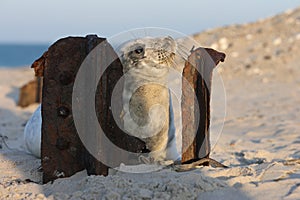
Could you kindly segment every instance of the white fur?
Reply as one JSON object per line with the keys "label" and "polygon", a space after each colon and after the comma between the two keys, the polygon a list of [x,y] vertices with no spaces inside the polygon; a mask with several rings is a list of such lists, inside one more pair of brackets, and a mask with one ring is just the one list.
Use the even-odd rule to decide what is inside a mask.
{"label": "white fur", "polygon": [[[164,96],[169,99],[170,112],[168,116],[163,111],[164,109],[158,106],[150,110],[149,115],[152,116],[151,121],[147,125],[142,127],[135,123],[131,116],[129,108],[129,103],[134,92],[138,87],[144,85],[142,84],[154,83],[168,87],[170,84],[168,79],[170,74],[170,69],[173,73],[172,82],[177,81],[180,83],[181,78],[181,73],[179,73],[174,69],[177,69],[173,62],[169,62],[172,66],[168,64],[162,64],[158,62],[156,50],[163,50],[169,54],[176,51],[177,45],[171,37],[165,37],[161,38],[144,38],[138,39],[125,43],[119,47],[119,55],[122,59],[124,67],[125,78],[123,94],[123,118],[125,130],[132,134],[132,135],[141,139],[151,136],[157,133],[156,129],[160,131],[164,124],[160,122],[165,122],[164,118],[169,117],[169,129],[166,135],[161,135],[161,140],[157,142],[161,145],[165,142],[165,147],[161,150],[157,152],[153,151],[151,156],[166,160],[181,160],[181,119],[176,116],[181,114],[180,109],[180,104],[174,101],[181,100],[174,97],[181,97],[181,84],[179,90],[180,94],[173,94],[173,87],[178,91],[177,86],[171,86],[172,91],[168,96]],[[144,48],[144,57],[138,61],[138,67],[132,63],[129,52],[133,52],[138,45]],[[175,71],[178,73],[174,76]]]}
{"label": "white fur", "polygon": [[24,138],[26,150],[30,153],[39,158],[40,158],[41,154],[41,128],[42,122],[41,109],[41,105],[39,105],[39,106],[28,121],[25,127],[24,132]]}

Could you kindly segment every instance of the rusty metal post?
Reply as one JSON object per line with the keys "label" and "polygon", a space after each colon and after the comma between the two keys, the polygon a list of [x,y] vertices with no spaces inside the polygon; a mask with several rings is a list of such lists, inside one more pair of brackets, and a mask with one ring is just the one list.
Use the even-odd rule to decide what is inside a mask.
{"label": "rusty metal post", "polygon": [[[41,159],[43,171],[43,182],[45,183],[61,177],[68,177],[85,168],[84,158],[86,153],[85,149],[76,133],[76,129],[74,125],[72,114],[72,96],[73,82],[77,72],[81,64],[88,53],[87,48],[87,38],[69,37],[58,41],[49,48],[43,61],[39,60],[36,61],[44,63],[42,73],[44,77],[42,100],[42,132],[41,155]],[[99,42],[105,40],[99,38]]]}
{"label": "rusty metal post", "polygon": [[[100,54],[98,59],[107,59],[106,56],[110,54],[113,50],[104,38],[99,38],[96,36],[89,36],[85,37],[70,37],[62,39],[53,44],[44,55],[33,64],[36,74],[43,77],[42,112],[42,132],[41,157],[43,172],[43,183],[62,177],[67,177],[72,175],[81,170],[86,169],[89,174],[108,175],[108,166],[106,166],[95,158],[86,150],[79,137],[76,130],[72,113],[72,95],[73,87],[76,75],[83,61],[89,53],[95,47],[102,42],[106,42],[106,49]],[[117,58],[107,69],[101,78],[95,95],[97,116],[101,126],[109,139],[119,147],[132,152],[142,152],[146,145],[138,139],[123,133],[116,124],[111,112],[111,97],[114,86],[123,74],[122,65]],[[102,152],[101,137],[96,138],[99,148],[99,152]],[[107,157],[114,156],[123,156],[117,155],[106,154]],[[86,126],[90,125],[87,119]]]}
{"label": "rusty metal post", "polygon": [[[209,157],[210,149],[210,137],[209,133],[210,117],[210,98],[212,75],[213,70],[220,61],[223,62],[225,58],[225,54],[216,51],[212,49],[199,48],[194,50],[188,58],[183,71],[182,92],[182,122],[183,126],[182,135],[182,163],[189,163],[200,159]],[[192,94],[196,94],[196,99],[191,95]],[[197,100],[198,106],[196,103]]]}

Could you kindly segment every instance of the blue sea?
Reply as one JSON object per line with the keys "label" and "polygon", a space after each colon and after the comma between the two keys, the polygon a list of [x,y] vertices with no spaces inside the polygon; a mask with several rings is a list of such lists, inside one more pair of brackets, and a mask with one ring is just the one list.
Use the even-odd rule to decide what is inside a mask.
{"label": "blue sea", "polygon": [[37,59],[47,50],[50,45],[46,44],[32,44],[34,45],[28,44],[0,44],[0,67],[9,67],[13,68],[14,67],[29,66]]}

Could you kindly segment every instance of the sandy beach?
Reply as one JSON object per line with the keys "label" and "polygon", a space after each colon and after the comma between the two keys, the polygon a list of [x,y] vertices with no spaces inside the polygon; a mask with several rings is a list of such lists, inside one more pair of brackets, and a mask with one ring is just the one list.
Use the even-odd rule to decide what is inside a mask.
{"label": "sandy beach", "polygon": [[[176,172],[170,168],[146,174],[133,174],[121,172],[106,177],[100,176],[87,176],[84,171],[68,178],[59,179],[53,182],[42,185],[41,180],[40,160],[25,152],[23,137],[23,132],[25,124],[38,105],[32,105],[26,108],[21,108],[16,105],[19,93],[19,88],[24,84],[33,79],[34,73],[30,67],[25,67],[13,69],[0,68],[0,199],[231,199],[300,199],[300,69],[300,9],[295,9],[267,19],[263,19],[251,24],[234,25],[206,31],[192,36],[203,46],[210,47],[226,53],[227,57],[225,62],[219,65],[215,73],[214,79],[217,73],[222,77],[226,94],[226,114],[223,128],[221,134],[215,132],[212,126],[212,135],[217,142],[213,147],[210,157],[230,167],[226,169],[203,167],[187,172]],[[217,113],[224,102],[215,89],[212,98],[212,110]],[[223,124],[223,118],[216,117],[212,120],[218,125]],[[213,80],[213,87],[218,87],[218,80]]]}

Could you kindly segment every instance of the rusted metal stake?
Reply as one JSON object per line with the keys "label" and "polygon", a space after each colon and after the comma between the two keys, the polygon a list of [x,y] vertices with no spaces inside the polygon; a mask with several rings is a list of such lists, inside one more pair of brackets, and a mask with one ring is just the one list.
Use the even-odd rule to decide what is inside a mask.
{"label": "rusted metal stake", "polygon": [[[182,163],[190,163],[200,159],[209,157],[210,149],[210,137],[209,133],[210,119],[210,101],[212,74],[213,70],[220,61],[223,62],[225,58],[225,54],[211,49],[203,48],[199,48],[192,51],[186,63],[183,71],[182,92],[182,122],[183,126],[182,135]],[[192,94],[196,94],[196,98],[194,98]]]}

